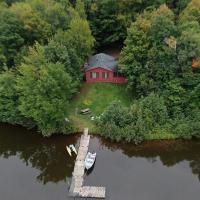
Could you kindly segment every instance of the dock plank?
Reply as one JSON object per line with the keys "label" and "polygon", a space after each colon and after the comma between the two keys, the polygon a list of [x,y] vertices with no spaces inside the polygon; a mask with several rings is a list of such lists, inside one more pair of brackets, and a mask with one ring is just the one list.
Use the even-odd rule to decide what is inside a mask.
{"label": "dock plank", "polygon": [[81,137],[79,146],[78,150],[78,154],[76,159],[74,169],[72,175],[73,175],[69,191],[69,195],[75,197],[101,198],[105,198],[106,191],[105,187],[84,186],[83,185],[85,169],[84,161],[88,151],[90,138],[90,135],[88,135],[88,128],[86,128],[84,129],[84,133]]}
{"label": "dock plank", "polygon": [[84,186],[80,189],[79,193],[82,197],[95,198],[105,198],[105,187],[100,187],[88,186]]}

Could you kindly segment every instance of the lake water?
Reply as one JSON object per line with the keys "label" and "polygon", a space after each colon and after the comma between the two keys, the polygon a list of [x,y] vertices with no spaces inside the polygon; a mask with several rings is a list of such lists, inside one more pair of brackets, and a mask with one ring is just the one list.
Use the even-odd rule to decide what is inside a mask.
{"label": "lake water", "polygon": [[[112,200],[200,200],[200,141],[188,141],[183,142],[179,141],[147,142],[141,145],[137,146],[130,144],[113,143],[99,137],[93,137],[90,141],[90,151],[97,151],[97,159],[93,170],[85,179],[84,185],[99,186],[105,186],[107,190],[107,199]],[[33,130],[29,131],[23,128],[1,124],[0,127],[0,200],[69,200],[68,193],[68,189],[71,176],[73,170],[75,157],[69,157],[66,151],[65,146],[72,143],[78,145],[80,135],[72,136],[55,136],[48,139],[44,139]]]}

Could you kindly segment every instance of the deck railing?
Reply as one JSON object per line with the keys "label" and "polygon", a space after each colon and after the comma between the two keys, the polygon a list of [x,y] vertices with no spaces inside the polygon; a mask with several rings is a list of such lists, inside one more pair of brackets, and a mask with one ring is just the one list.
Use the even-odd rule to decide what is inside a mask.
{"label": "deck railing", "polygon": [[127,83],[128,79],[127,81],[127,78],[123,77],[113,77],[113,82],[116,83],[120,84]]}

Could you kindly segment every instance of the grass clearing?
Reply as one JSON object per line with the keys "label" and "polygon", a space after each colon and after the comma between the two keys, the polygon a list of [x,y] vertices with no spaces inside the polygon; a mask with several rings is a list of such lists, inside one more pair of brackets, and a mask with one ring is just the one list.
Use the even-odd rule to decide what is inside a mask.
{"label": "grass clearing", "polygon": [[[73,99],[71,103],[71,107],[69,117],[72,121],[78,128],[81,132],[84,127],[89,127],[94,133],[95,131],[95,127],[91,120],[91,116],[96,116],[100,115],[111,102],[115,100],[120,100],[125,106],[129,106],[131,104],[132,100],[131,96],[130,95],[127,91],[126,89],[126,85],[119,85],[107,83],[94,83],[90,84],[88,83],[84,83],[81,89],[79,94]],[[81,109],[85,109],[86,108],[90,108],[92,112],[91,114],[87,115],[83,115],[79,114]]]}

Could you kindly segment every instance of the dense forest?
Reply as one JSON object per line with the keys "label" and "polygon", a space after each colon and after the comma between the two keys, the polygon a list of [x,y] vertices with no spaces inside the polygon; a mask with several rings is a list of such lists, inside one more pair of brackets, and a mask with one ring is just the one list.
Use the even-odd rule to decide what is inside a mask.
{"label": "dense forest", "polygon": [[135,20],[131,23],[127,33],[120,59],[120,64],[121,70],[128,78],[128,88],[132,93],[134,99],[136,99],[131,108],[125,108],[118,102],[114,102],[105,112],[98,124],[101,132],[107,136],[119,140],[124,138],[129,141],[133,140],[137,143],[146,138],[158,139],[171,138],[185,138],[200,137],[200,106],[199,102],[200,98],[200,12],[200,1],[194,0],[187,5],[179,5],[170,9],[171,5],[163,4],[158,7],[145,9],[141,14],[137,15]]}
{"label": "dense forest", "polygon": [[127,90],[132,94],[133,102],[130,107],[125,107],[118,101],[112,102],[96,122],[97,130],[105,136],[117,140],[125,139],[137,143],[147,139],[187,138],[200,137],[200,8],[200,0],[183,0],[179,1],[173,0],[118,0],[78,0],[74,1],[64,0],[5,0],[0,2],[0,121],[15,124],[19,124],[30,128],[36,126],[44,136],[49,136],[54,133],[60,132],[65,133],[73,132],[73,125],[65,122],[70,106],[71,99],[79,91],[83,78],[83,66],[88,57],[99,47],[110,46],[117,44],[123,46],[119,61],[119,69],[128,79]]}
{"label": "dense forest", "polygon": [[77,1],[74,7],[70,2],[63,0],[58,1],[50,0],[28,0],[26,1],[5,2],[0,4],[0,67],[1,71],[0,78],[0,121],[15,124],[25,125],[29,127],[37,126],[44,136],[48,136],[57,132],[68,132],[71,127],[66,125],[64,119],[67,115],[70,99],[77,91],[82,80],[83,74],[81,69],[87,58],[91,53],[94,45],[94,39],[92,35],[87,21],[83,2]]}

